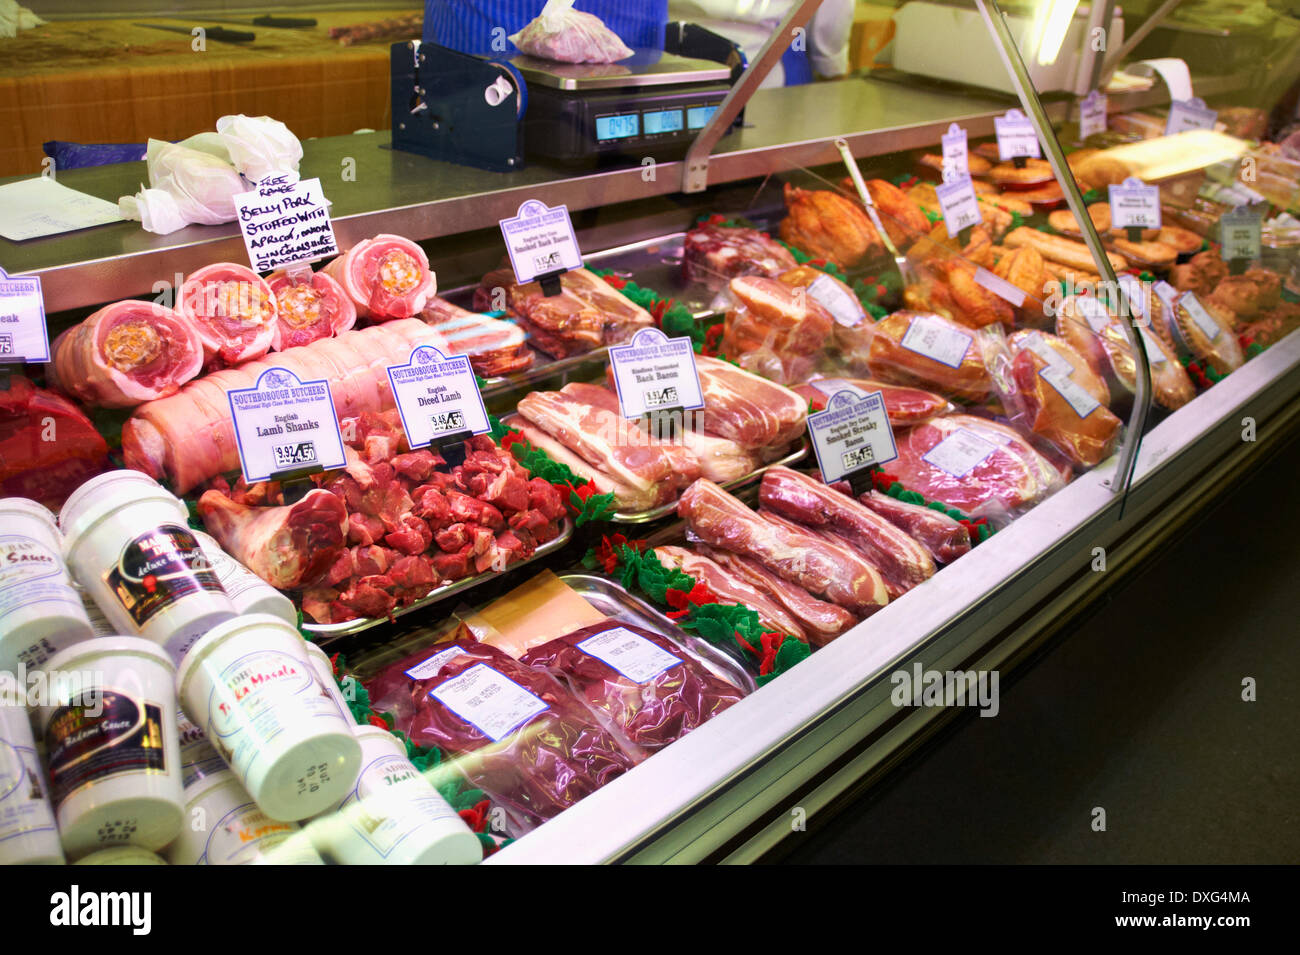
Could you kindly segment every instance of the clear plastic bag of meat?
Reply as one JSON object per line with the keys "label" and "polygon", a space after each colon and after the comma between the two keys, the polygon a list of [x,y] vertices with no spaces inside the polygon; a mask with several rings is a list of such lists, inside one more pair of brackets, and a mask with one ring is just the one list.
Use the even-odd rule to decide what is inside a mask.
{"label": "clear plastic bag of meat", "polygon": [[570,63],[613,63],[631,56],[633,51],[595,15],[572,9],[574,0],[548,0],[540,14],[520,31],[509,38],[521,52],[541,59]]}
{"label": "clear plastic bag of meat", "polygon": [[366,684],[374,708],[393,714],[394,726],[419,746],[437,746],[472,785],[480,789],[507,814],[507,834],[518,838],[633,767],[645,755],[601,725],[577,697],[545,670],[529,667],[493,647],[466,638],[435,646],[391,665]]}
{"label": "clear plastic bag of meat", "polygon": [[1093,372],[1086,359],[1062,338],[1036,330],[1020,330],[1007,337],[1000,328],[990,328],[980,337],[986,364],[1010,424],[1033,442],[1042,442],[1060,454],[1072,468],[1093,468],[1112,453],[1121,433],[1122,421],[1108,409],[1110,394],[1106,382]]}
{"label": "clear plastic bag of meat", "polygon": [[720,351],[748,370],[783,384],[806,380],[813,371],[831,336],[835,322],[831,314],[802,288],[791,286],[778,280],[755,276],[741,276],[731,280],[728,287],[729,299]]}
{"label": "clear plastic bag of meat", "polygon": [[895,384],[915,386],[942,395],[958,403],[978,404],[988,399],[994,391],[979,341],[982,332],[961,326],[937,313],[896,311],[863,330],[867,374],[872,378]]}
{"label": "clear plastic bag of meat", "polygon": [[562,682],[602,720],[616,727],[628,741],[651,754],[699,726],[746,695],[744,691],[715,673],[691,649],[650,630],[611,619],[585,627],[529,650],[522,658],[522,663],[547,670]]}

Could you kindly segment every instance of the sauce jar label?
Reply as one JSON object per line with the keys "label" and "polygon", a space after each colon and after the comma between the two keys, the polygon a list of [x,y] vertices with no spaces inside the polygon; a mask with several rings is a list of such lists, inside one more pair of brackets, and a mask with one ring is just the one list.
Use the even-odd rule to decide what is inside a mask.
{"label": "sauce jar label", "polygon": [[225,594],[220,580],[192,532],[179,525],[162,525],[129,541],[122,551],[116,565],[103,576],[107,584],[138,626],[143,627],[154,615],[188,595],[204,591]]}
{"label": "sauce jar label", "polygon": [[45,786],[36,754],[31,748],[12,744],[0,737],[0,841],[31,832],[54,831],[53,821],[43,801]]}
{"label": "sauce jar label", "polygon": [[25,605],[47,600],[69,599],[70,589],[60,556],[40,541],[21,535],[0,535],[0,618]]}
{"label": "sauce jar label", "polygon": [[55,710],[47,725],[45,741],[53,801],[59,805],[83,785],[115,776],[137,772],[164,774],[168,771],[165,759],[162,712],[159,706],[150,702],[139,703],[128,696],[111,690],[98,690],[92,699],[78,697]]}
{"label": "sauce jar label", "polygon": [[198,864],[247,864],[255,861],[264,853],[289,838],[299,828],[295,823],[272,820],[253,803],[247,803],[229,812],[213,827]]}

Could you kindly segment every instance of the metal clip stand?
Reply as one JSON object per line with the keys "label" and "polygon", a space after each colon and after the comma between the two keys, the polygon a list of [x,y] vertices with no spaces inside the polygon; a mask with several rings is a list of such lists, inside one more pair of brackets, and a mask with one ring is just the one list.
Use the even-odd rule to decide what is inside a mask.
{"label": "metal clip stand", "polygon": [[542,290],[545,297],[552,297],[561,294],[562,290],[561,277],[568,269],[561,269],[536,276],[535,275],[534,281],[538,282]]}
{"label": "metal clip stand", "polygon": [[680,424],[684,422],[686,411],[682,406],[648,411],[640,415],[640,421],[645,422],[651,436],[659,440],[671,442],[677,440],[680,433]]}
{"label": "metal clip stand", "polygon": [[438,437],[431,442],[430,449],[443,458],[448,471],[464,463],[466,454],[465,449],[465,442],[473,437],[472,431],[467,429]]}
{"label": "metal clip stand", "polygon": [[317,486],[309,479],[314,475],[323,473],[324,469],[318,465],[306,468],[290,469],[272,472],[266,480],[280,483],[283,500],[285,505],[292,505],[301,500],[308,492]]}
{"label": "metal clip stand", "polygon": [[10,390],[12,376],[16,375],[20,375],[24,372],[25,368],[24,364],[20,362],[5,362],[0,364],[0,392],[6,392]]}
{"label": "metal clip stand", "polygon": [[872,489],[873,484],[871,467],[867,467],[851,472],[847,477],[854,498],[858,498]]}

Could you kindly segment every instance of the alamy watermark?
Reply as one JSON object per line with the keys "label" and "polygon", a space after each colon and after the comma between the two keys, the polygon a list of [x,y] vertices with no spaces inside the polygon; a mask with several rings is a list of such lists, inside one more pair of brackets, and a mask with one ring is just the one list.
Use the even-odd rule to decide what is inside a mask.
{"label": "alamy watermark", "polygon": [[896,670],[891,676],[891,701],[898,707],[977,707],[981,717],[995,717],[1000,709],[999,687],[999,672],[995,670],[966,671],[958,670],[941,671],[924,669],[921,663],[917,661],[910,670]]}

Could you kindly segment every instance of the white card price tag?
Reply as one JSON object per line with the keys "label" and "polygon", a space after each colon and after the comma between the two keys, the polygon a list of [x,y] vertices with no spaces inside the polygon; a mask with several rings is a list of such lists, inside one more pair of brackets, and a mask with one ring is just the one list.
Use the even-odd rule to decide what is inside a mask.
{"label": "white card price tag", "polygon": [[937,316],[921,315],[913,318],[900,342],[901,346],[954,369],[959,367],[975,341],[971,335],[947,324]]}
{"label": "white card price tag", "polygon": [[1164,135],[1174,135],[1184,131],[1202,129],[1213,129],[1217,120],[1217,111],[1207,108],[1202,99],[1194,97],[1186,100],[1175,100],[1171,103]]}
{"label": "white card price tag", "polygon": [[1089,137],[1106,131],[1108,119],[1108,97],[1097,90],[1093,90],[1079,102],[1079,135],[1081,140],[1085,140]]}
{"label": "white card price tag", "polygon": [[1138,330],[1144,344],[1148,360],[1148,364],[1152,366],[1165,364],[1167,360],[1164,348],[1160,342],[1146,326],[1140,326]]}
{"label": "white card price tag", "polygon": [[998,450],[998,445],[973,431],[965,428],[960,428],[951,433],[922,456],[927,463],[957,478],[962,478]]}
{"label": "white card price tag", "polygon": [[1041,150],[1036,132],[1030,119],[1018,109],[1010,109],[1004,115],[995,117],[995,126],[1000,160],[1007,161],[1018,157],[1037,158],[1041,157]]}
{"label": "white card price tag", "polygon": [[1150,320],[1149,298],[1150,294],[1149,287],[1145,285],[1130,273],[1122,273],[1117,277],[1120,287],[1132,310],[1132,314],[1139,324],[1147,324]]}
{"label": "white card price tag", "polygon": [[543,201],[530,199],[521,204],[515,217],[498,220],[515,275],[520,283],[530,282],[538,276],[582,267],[582,258],[566,206],[548,207]]}
{"label": "white card price tag", "polygon": [[1081,419],[1085,419],[1100,406],[1095,397],[1071,378],[1071,371],[1055,366],[1050,366],[1041,370],[1040,375],[1066,402]]}
{"label": "white card price tag", "polygon": [[1099,334],[1111,323],[1111,316],[1103,304],[1093,296],[1080,296],[1074,298],[1076,310],[1084,319],[1094,333]]}
{"label": "white card price tag", "polygon": [[1252,261],[1259,259],[1261,255],[1261,218],[1248,206],[1239,206],[1220,217],[1220,233],[1222,248],[1222,258],[1226,261],[1237,259]]}
{"label": "white card price tag", "polygon": [[0,364],[27,362],[38,363],[47,362],[51,359],[40,278],[36,277],[10,277],[0,267]]}
{"label": "white card price tag", "polygon": [[968,132],[956,123],[951,123],[947,132],[941,137],[942,153],[942,176],[944,183],[964,177],[969,177],[968,146]]}
{"label": "white card price tag", "polygon": [[339,251],[332,227],[328,206],[319,178],[298,181],[296,173],[288,172],[261,180],[253,191],[233,196],[240,227],[252,267],[255,271],[266,272],[286,265],[308,262],[337,255]]}
{"label": "white card price tag", "polygon": [[1058,368],[1063,370],[1066,375],[1073,373],[1073,366],[1071,362],[1049,344],[1040,332],[1033,331],[1021,340],[1020,345],[1021,349],[1027,349],[1037,356],[1050,368]]}
{"label": "white card price tag", "polygon": [[847,291],[830,275],[824,274],[817,277],[807,288],[807,295],[828,310],[838,324],[848,327],[856,327],[866,320],[865,311],[856,296]]}
{"label": "white card price tag", "polygon": [[879,391],[866,394],[855,388],[837,391],[828,399],[825,409],[808,417],[808,429],[824,482],[831,483],[869,466],[886,463],[897,458],[896,445],[885,407],[883,394]]}
{"label": "white card price tag", "polygon": [[1009,303],[1014,307],[1018,308],[1022,306],[1026,297],[1026,293],[1011,283],[978,265],[975,274],[975,281],[983,287],[997,295]]}
{"label": "white card price tag", "polygon": [[242,473],[248,484],[269,479],[274,473],[318,467],[326,470],[346,466],[345,453],[332,398],[327,380],[300,381],[291,370],[275,367],[262,372],[254,387],[228,390],[227,395],[235,428]]}
{"label": "white card price tag", "polygon": [[1183,294],[1179,303],[1205,337],[1211,341],[1216,340],[1222,332],[1221,326],[1199,301],[1195,294],[1189,291]]}
{"label": "white card price tag", "polygon": [[1147,229],[1159,229],[1161,225],[1161,211],[1159,187],[1148,185],[1138,178],[1128,177],[1120,184],[1112,184],[1108,186],[1112,228],[1121,229],[1132,227]]}
{"label": "white card price tag", "polygon": [[950,236],[956,236],[964,229],[983,222],[982,216],[972,182],[968,174],[958,179],[936,186],[936,194],[940,203],[946,227]]}
{"label": "white card price tag", "polygon": [[690,337],[668,338],[659,329],[647,328],[638,332],[628,344],[610,347],[608,351],[619,401],[624,417],[632,419],[654,411],[675,409],[694,410],[703,408],[704,402]]}
{"label": "white card price tag", "polygon": [[681,664],[682,660],[645,638],[623,627],[615,627],[580,641],[575,646],[591,656],[600,660],[622,675],[636,683],[643,684],[664,671]]}
{"label": "white card price tag", "polygon": [[538,714],[551,708],[542,699],[486,664],[477,664],[431,690],[429,695],[495,742],[499,742]]}
{"label": "white card price tag", "polygon": [[435,347],[424,345],[414,348],[405,364],[388,366],[387,372],[409,444],[413,449],[426,447],[439,438],[464,432],[481,435],[491,429],[487,414],[469,358],[463,355],[448,357]]}

